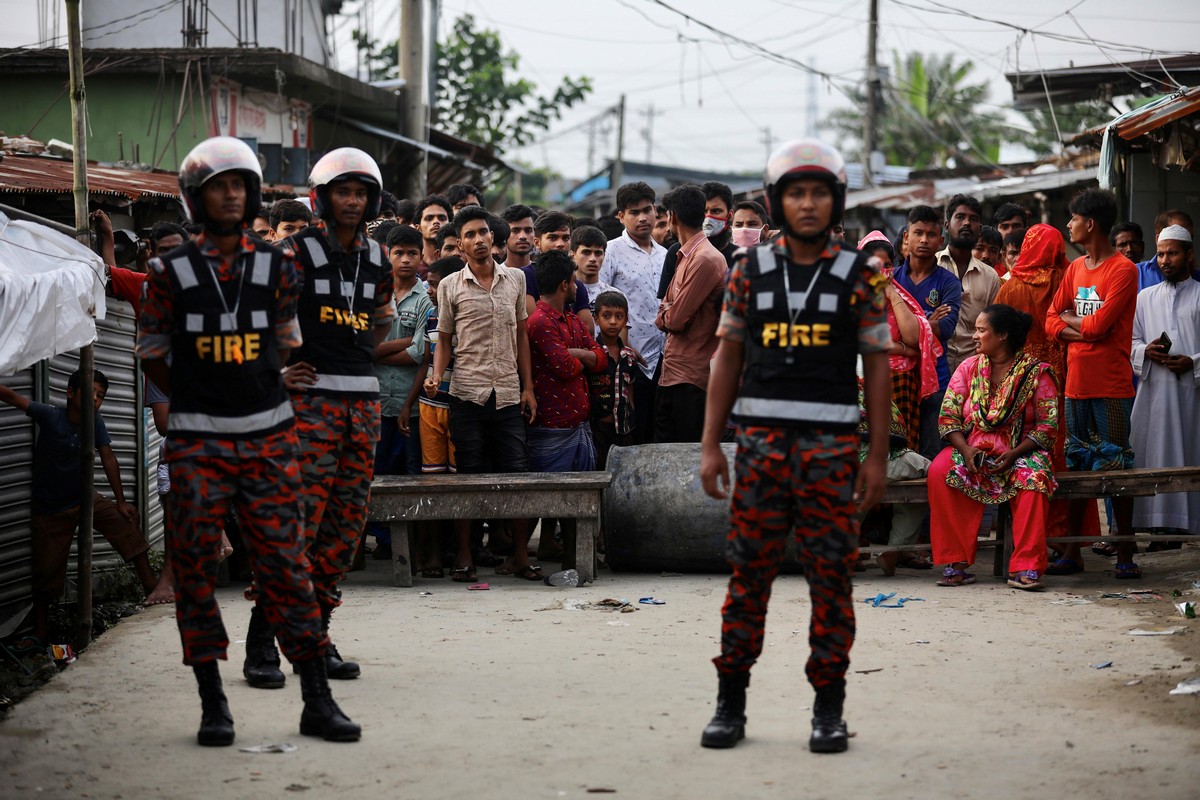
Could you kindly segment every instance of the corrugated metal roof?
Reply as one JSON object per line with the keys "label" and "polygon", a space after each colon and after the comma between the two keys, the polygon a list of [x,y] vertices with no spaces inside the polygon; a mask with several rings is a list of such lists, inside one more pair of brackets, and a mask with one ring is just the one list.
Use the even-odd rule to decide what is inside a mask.
{"label": "corrugated metal roof", "polygon": [[899,210],[922,204],[938,206],[959,193],[969,195],[981,200],[1019,195],[1076,185],[1096,180],[1093,168],[1077,170],[1057,170],[985,181],[964,177],[935,180],[898,186],[886,186],[874,189],[847,193],[846,210],[864,207],[886,210]]}
{"label": "corrugated metal roof", "polygon": [[1107,123],[1083,132],[1067,142],[1069,144],[1098,143],[1108,129],[1112,129],[1120,138],[1129,141],[1136,139],[1174,121],[1200,112],[1200,86],[1187,88],[1121,115]]}
{"label": "corrugated metal roof", "polygon": [[[17,194],[40,193],[71,193],[73,189],[73,167],[71,161],[47,156],[5,153],[0,161],[0,193]],[[126,168],[101,166],[94,162],[89,162],[87,167],[88,189],[90,195],[104,195],[124,197],[131,201],[147,197],[178,200],[178,179],[176,173],[163,171],[145,172]]]}

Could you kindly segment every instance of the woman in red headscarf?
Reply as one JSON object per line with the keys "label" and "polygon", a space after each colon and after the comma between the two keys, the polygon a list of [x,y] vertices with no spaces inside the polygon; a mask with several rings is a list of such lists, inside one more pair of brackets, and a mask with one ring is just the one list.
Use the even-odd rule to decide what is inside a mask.
{"label": "woman in red headscarf", "polygon": [[[1017,260],[1008,279],[1003,283],[993,303],[1005,304],[1031,315],[1034,321],[1023,350],[1033,359],[1050,365],[1058,396],[1058,420],[1065,420],[1063,389],[1066,377],[1065,344],[1055,337],[1046,335],[1044,324],[1047,310],[1069,263],[1062,234],[1055,227],[1045,224],[1036,224],[1027,231]],[[1052,501],[1047,527],[1049,537],[1069,535],[1068,501]],[[1067,549],[1068,558],[1056,560],[1047,570],[1047,574],[1069,574],[1082,568],[1078,561],[1078,545]],[[1089,504],[1081,523],[1080,535],[1099,535],[1099,518],[1095,504]],[[1052,464],[1055,471],[1065,471],[1065,437],[1060,430],[1052,452]]]}

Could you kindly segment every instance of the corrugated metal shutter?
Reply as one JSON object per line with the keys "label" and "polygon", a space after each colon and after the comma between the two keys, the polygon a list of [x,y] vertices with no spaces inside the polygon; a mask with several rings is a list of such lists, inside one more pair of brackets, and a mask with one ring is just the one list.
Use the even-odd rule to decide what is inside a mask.
{"label": "corrugated metal shutter", "polygon": [[138,507],[143,523],[143,532],[154,545],[158,543],[164,538],[164,514],[158,499],[157,485],[158,481],[157,470],[159,462],[160,447],[162,439],[155,428],[150,408],[143,408],[145,477],[144,503]]}
{"label": "corrugated metal shutter", "polygon": [[[0,404],[0,622],[29,601],[31,593],[30,506],[32,489],[32,463],[35,426],[23,412],[5,404]],[[34,397],[35,371],[31,368],[12,376],[0,379],[1,383],[26,397]]]}
{"label": "corrugated metal shutter", "polygon": [[[98,340],[94,347],[95,366],[109,379],[110,385],[101,410],[118,463],[125,499],[137,505],[142,520],[148,520],[148,475],[157,464],[157,448],[147,454],[146,418],[141,405],[140,379],[134,354],[136,338],[136,316],[129,303],[108,298],[106,319],[98,324]],[[77,353],[71,353],[50,359],[48,368],[49,402],[62,405],[66,403],[66,387],[69,376],[78,366]],[[104,538],[98,534],[94,537],[93,564],[96,571],[114,567],[124,562]],[[96,461],[95,484],[98,491],[111,499],[113,494],[98,460]],[[145,532],[150,534],[152,542],[162,539],[161,514],[157,515],[157,527]],[[73,547],[70,564],[69,585],[73,585],[75,578],[75,551]]]}

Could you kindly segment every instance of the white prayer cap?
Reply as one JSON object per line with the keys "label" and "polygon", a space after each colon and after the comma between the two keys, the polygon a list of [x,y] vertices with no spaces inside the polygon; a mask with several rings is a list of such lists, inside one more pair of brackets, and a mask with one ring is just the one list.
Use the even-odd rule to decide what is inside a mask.
{"label": "white prayer cap", "polygon": [[1158,237],[1157,241],[1161,242],[1165,240],[1175,241],[1192,242],[1193,240],[1192,234],[1185,228],[1179,225],[1170,225],[1162,230]]}

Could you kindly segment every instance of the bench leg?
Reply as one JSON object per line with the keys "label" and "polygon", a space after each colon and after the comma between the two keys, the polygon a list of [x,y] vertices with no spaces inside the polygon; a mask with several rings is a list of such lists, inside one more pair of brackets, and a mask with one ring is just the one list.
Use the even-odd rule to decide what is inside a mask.
{"label": "bench leg", "polygon": [[1012,537],[1011,532],[1012,514],[1008,503],[1002,503],[997,508],[996,534],[997,541],[994,553],[993,573],[994,577],[1007,577],[1007,569],[1012,549]]}
{"label": "bench leg", "polygon": [[411,524],[405,521],[390,522],[393,557],[393,585],[401,587],[413,587],[413,578],[409,536]]}
{"label": "bench leg", "polygon": [[595,549],[595,543],[599,528],[599,520],[595,517],[579,517],[577,521],[577,527],[575,547],[576,563],[576,569],[579,575],[581,585],[588,582],[594,582],[596,578]]}

